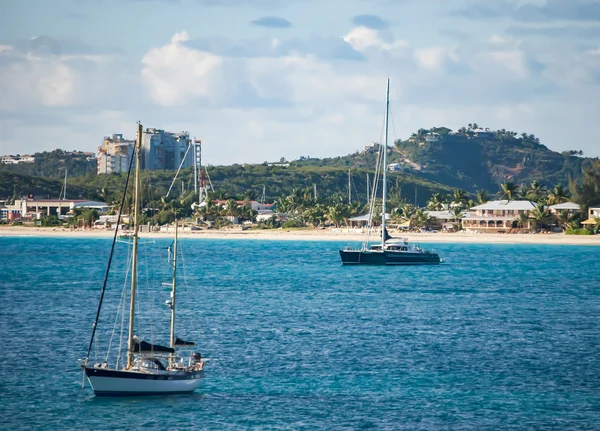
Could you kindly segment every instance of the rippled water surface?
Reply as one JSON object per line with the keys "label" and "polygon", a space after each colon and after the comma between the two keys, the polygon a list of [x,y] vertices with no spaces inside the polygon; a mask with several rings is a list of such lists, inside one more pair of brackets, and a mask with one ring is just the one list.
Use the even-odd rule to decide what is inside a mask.
{"label": "rippled water surface", "polygon": [[[0,238],[0,336],[4,349],[0,370],[2,429],[336,429],[479,430],[523,429],[600,430],[600,248],[568,246],[444,244],[433,245],[446,261],[437,267],[342,267],[337,252],[342,243],[244,240],[183,240],[185,272],[181,273],[178,336],[197,341],[197,349],[208,359],[203,387],[194,394],[162,397],[95,398],[88,384],[83,390],[77,360],[85,356],[110,246],[108,239],[12,238]],[[141,245],[140,296],[138,331],[148,341],[168,343],[168,288],[160,283],[170,281],[165,260],[169,240]],[[110,279],[96,347],[101,358],[113,330],[124,278],[127,244],[118,244],[114,274]],[[118,318],[111,351],[118,351],[120,322]]]}

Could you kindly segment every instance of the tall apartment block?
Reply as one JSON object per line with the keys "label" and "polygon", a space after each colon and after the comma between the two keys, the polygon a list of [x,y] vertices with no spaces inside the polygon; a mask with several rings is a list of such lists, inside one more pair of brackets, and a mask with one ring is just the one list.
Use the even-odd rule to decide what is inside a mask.
{"label": "tall apartment block", "polygon": [[187,150],[192,143],[188,132],[175,133],[167,132],[160,129],[148,128],[143,132],[142,143],[142,159],[141,168],[149,170],[163,169],[166,170],[177,170],[181,164],[182,168],[192,167],[194,163],[194,153],[193,149]]}
{"label": "tall apartment block", "polygon": [[104,138],[102,145],[98,147],[97,166],[97,174],[109,174],[114,173],[127,172],[134,149],[135,141],[131,140],[124,140],[122,134],[113,134],[112,136]]}

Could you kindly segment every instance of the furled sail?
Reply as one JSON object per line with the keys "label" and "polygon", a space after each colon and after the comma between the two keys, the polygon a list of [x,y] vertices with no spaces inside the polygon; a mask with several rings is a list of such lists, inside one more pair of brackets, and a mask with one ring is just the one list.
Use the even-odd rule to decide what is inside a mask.
{"label": "furled sail", "polygon": [[383,234],[384,242],[385,242],[391,239],[392,239],[391,235],[388,233],[387,228],[384,227],[384,236]]}
{"label": "furled sail", "polygon": [[133,353],[173,353],[176,351],[172,348],[168,347],[159,345],[155,345],[141,340],[134,340],[134,344]]}
{"label": "furled sail", "polygon": [[186,341],[183,340],[178,337],[176,337],[175,346],[195,346],[195,344],[194,342]]}

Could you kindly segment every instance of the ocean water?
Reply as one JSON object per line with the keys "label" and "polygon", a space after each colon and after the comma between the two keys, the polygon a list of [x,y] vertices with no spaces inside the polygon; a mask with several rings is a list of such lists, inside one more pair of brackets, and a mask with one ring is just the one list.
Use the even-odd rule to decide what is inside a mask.
{"label": "ocean water", "polygon": [[[337,250],[347,243],[183,239],[185,273],[181,271],[178,336],[198,342],[195,349],[208,358],[203,386],[195,394],[160,397],[96,398],[87,383],[83,390],[77,360],[86,354],[110,245],[109,239],[0,237],[0,338],[2,343],[0,428],[52,430],[130,429],[285,430],[600,430],[600,248],[577,246],[450,244],[433,244],[446,262],[436,267],[342,267]],[[140,263],[140,308],[146,317],[139,319],[139,334],[156,343],[168,341],[167,288],[160,283],[169,281],[166,250],[171,241],[160,240],[141,245]],[[111,275],[94,354],[101,356],[115,326],[111,352],[119,345],[120,320],[115,318],[125,281],[127,244],[117,244],[115,275]]]}

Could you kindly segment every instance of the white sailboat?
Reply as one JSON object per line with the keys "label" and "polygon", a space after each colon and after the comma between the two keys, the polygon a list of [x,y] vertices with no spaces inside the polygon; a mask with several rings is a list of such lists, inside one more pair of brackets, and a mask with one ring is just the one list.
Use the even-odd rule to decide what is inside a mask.
{"label": "white sailboat", "polygon": [[90,355],[106,287],[106,283],[116,240],[118,227],[114,238],[99,305],[87,354],[80,364],[95,394],[103,396],[154,395],[194,392],[201,384],[201,379],[204,375],[204,363],[200,354],[195,353],[187,358],[177,356],[177,347],[191,346],[195,343],[186,342],[176,337],[175,328],[177,281],[177,222],[175,222],[175,239],[173,249],[173,267],[170,299],[167,303],[171,310],[170,337],[170,347],[150,344],[135,337],[135,313],[138,266],[138,240],[140,207],[139,203],[140,181],[140,154],[142,134],[141,123],[138,127],[138,136],[135,153],[136,157],[134,207],[134,226],[131,265],[131,284],[126,365],[122,367],[111,367],[107,362],[90,364]]}

